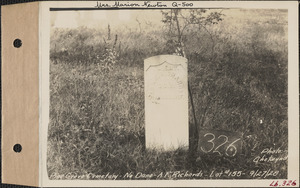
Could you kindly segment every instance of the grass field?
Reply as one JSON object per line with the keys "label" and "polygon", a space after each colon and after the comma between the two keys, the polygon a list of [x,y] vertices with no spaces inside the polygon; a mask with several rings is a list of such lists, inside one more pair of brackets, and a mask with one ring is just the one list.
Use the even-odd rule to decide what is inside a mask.
{"label": "grass field", "polygon": [[[222,23],[209,28],[214,38],[214,44],[212,44],[205,33],[198,35],[202,38],[201,45],[193,44],[193,40],[187,40],[186,48],[188,61],[188,77],[194,101],[195,110],[199,128],[205,128],[218,130],[237,131],[243,135],[242,150],[236,157],[230,158],[209,154],[204,155],[194,150],[187,151],[183,149],[168,152],[145,149],[144,94],[144,80],[143,59],[155,55],[159,55],[168,51],[165,46],[165,40],[157,38],[159,28],[153,28],[153,31],[143,35],[137,31],[118,33],[119,40],[124,42],[117,48],[119,55],[111,71],[103,71],[100,60],[103,55],[102,43],[85,42],[97,37],[97,30],[85,28],[73,29],[52,29],[50,67],[50,121],[48,129],[48,145],[47,168],[50,179],[73,179],[72,176],[58,176],[63,174],[74,173],[78,175],[79,179],[96,179],[86,174],[103,174],[112,173],[120,175],[117,179],[124,179],[126,173],[138,174],[139,172],[151,175],[145,176],[140,175],[138,179],[156,179],[150,174],[156,174],[179,171],[183,172],[198,173],[201,169],[204,174],[211,174],[213,170],[218,171],[242,171],[246,173],[240,177],[224,175],[217,177],[204,176],[199,179],[216,178],[264,178],[254,176],[252,171],[261,170],[279,171],[279,175],[266,178],[287,178],[287,160],[275,162],[253,162],[254,158],[261,155],[262,151],[267,148],[280,149],[286,153],[288,141],[287,106],[287,24],[285,20],[288,12],[277,10],[263,12],[257,11],[240,11],[239,14],[246,15],[247,20],[238,20],[234,14],[228,14]],[[190,135],[192,138],[194,127],[191,104],[189,104]],[[180,179],[179,176],[162,176],[161,179]],[[200,46],[205,44],[211,47],[204,49]],[[106,36],[106,31],[100,30],[101,35]],[[282,157],[283,153],[272,156]],[[255,14],[262,16],[250,17]]]}

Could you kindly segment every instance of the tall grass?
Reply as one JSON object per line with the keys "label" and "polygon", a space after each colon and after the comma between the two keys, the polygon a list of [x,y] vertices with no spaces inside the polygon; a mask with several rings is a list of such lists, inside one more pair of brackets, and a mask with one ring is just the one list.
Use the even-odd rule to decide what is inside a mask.
{"label": "tall grass", "polygon": [[[238,21],[232,23],[233,18],[224,18],[224,23],[208,28],[212,35],[202,31],[192,31],[187,40],[186,47],[188,62],[188,77],[192,92],[198,125],[201,128],[208,128],[220,130],[237,131],[243,133],[243,149],[235,158],[228,158],[211,155],[202,155],[197,152],[180,149],[175,151],[167,152],[153,150],[145,150],[143,59],[155,55],[167,53],[171,51],[167,45],[167,41],[162,37],[164,33],[157,28],[144,33],[136,31],[118,33],[120,43],[117,46],[119,57],[114,69],[109,72],[103,72],[99,63],[105,52],[101,38],[107,35],[105,31],[85,28],[73,29],[53,29],[51,37],[50,86],[50,120],[48,134],[48,154],[47,159],[48,175],[57,174],[65,174],[71,172],[83,175],[89,173],[100,174],[107,173],[124,174],[130,172],[157,173],[170,171],[209,172],[213,169],[249,170],[256,169],[264,170],[268,169],[280,170],[280,175],[274,178],[287,178],[287,161],[275,163],[254,163],[253,158],[258,155],[263,149],[272,147],[286,150],[288,141],[287,103],[287,33],[286,12],[278,10],[274,11],[257,11],[259,16]],[[190,108],[190,135],[193,135],[194,120]],[[246,15],[252,15],[247,11],[240,11]],[[251,178],[248,173],[241,178]],[[196,41],[193,32],[197,33]]]}

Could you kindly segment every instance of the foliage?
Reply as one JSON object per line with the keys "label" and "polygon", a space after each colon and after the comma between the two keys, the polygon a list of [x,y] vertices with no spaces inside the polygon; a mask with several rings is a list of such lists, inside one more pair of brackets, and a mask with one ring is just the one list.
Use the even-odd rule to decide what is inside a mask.
{"label": "foliage", "polygon": [[107,40],[104,39],[104,42],[105,52],[103,55],[102,59],[101,59],[99,64],[103,70],[103,71],[107,72],[111,71],[114,67],[115,64],[117,63],[119,54],[118,53],[116,50],[116,47],[118,39],[118,35],[115,35],[115,39],[112,42],[111,35],[110,25],[108,25],[108,33]]}
{"label": "foliage", "polygon": [[[244,19],[232,18],[228,15],[216,25],[214,19],[206,17],[201,20],[208,20],[206,26],[207,31],[203,28],[195,28],[196,22],[191,13],[190,22],[195,23],[189,30],[185,29],[182,36],[189,68],[188,77],[194,100],[197,121],[200,127],[241,132],[243,136],[243,150],[239,156],[230,159],[212,155],[202,155],[180,149],[170,152],[144,150],[144,96],[143,59],[155,55],[174,53],[173,43],[169,41],[170,35],[158,28],[143,32],[124,30],[115,30],[118,36],[119,46],[114,44],[115,40],[111,40],[108,46],[116,51],[111,61],[107,59],[109,53],[105,51],[106,46],[102,39],[108,32],[103,30],[85,28],[71,29],[53,29],[51,37],[50,66],[50,121],[49,126],[47,166],[49,176],[55,173],[62,174],[70,172],[81,174],[91,173],[100,174],[110,172],[123,174],[127,172],[135,172],[154,173],[179,170],[194,172],[201,170],[208,173],[212,169],[236,169],[240,170],[255,169],[265,170],[270,168],[281,171],[279,178],[287,178],[287,162],[273,163],[254,163],[253,158],[266,148],[276,148],[287,149],[288,139],[287,98],[287,69],[288,65],[287,48],[287,12],[276,10],[255,10],[255,17],[251,17],[254,10],[239,10]],[[113,68],[106,75],[100,67],[104,63],[113,64]],[[193,135],[193,117],[190,108],[190,135]],[[195,17],[206,12],[195,13]]]}
{"label": "foliage", "polygon": [[174,48],[175,54],[185,57],[186,56],[184,43],[186,43],[187,37],[191,37],[190,30],[197,29],[204,29],[210,34],[206,27],[213,24],[218,24],[222,19],[222,13],[218,12],[211,12],[206,9],[193,9],[187,10],[175,9],[171,9],[166,11],[162,11],[163,17],[162,21],[167,27],[168,45],[172,44],[176,47]]}

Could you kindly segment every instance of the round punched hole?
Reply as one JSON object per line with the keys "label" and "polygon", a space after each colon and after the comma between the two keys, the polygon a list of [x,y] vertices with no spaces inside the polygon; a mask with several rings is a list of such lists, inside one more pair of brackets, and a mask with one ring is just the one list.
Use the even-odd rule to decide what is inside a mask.
{"label": "round punched hole", "polygon": [[13,148],[13,149],[16,153],[20,153],[22,150],[22,146],[19,144],[15,144]]}
{"label": "round punched hole", "polygon": [[20,48],[22,45],[22,41],[19,39],[15,39],[13,43],[13,46],[16,48]]}

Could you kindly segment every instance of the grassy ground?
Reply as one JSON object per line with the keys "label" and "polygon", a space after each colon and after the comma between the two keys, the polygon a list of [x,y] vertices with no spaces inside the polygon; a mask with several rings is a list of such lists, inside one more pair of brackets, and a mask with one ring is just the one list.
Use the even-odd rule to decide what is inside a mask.
{"label": "grassy ground", "polygon": [[[49,129],[48,154],[48,174],[66,174],[73,171],[80,175],[90,173],[97,174],[114,173],[123,175],[129,172],[138,173],[138,172],[159,174],[160,172],[175,171],[187,171],[197,173],[200,169],[208,174],[214,169],[243,170],[247,172],[251,169],[259,169],[264,170],[269,168],[273,170],[286,168],[286,162],[274,164],[264,163],[257,165],[253,162],[253,158],[266,147],[277,147],[286,148],[286,142],[281,143],[278,135],[286,134],[286,128],[269,125],[262,127],[255,127],[252,133],[255,137],[244,140],[245,144],[241,153],[235,158],[225,158],[214,155],[203,155],[179,149],[173,152],[145,151],[144,122],[144,101],[143,78],[143,69],[118,67],[110,74],[105,75],[98,69],[96,65],[75,67],[67,64],[51,64],[51,119]],[[218,129],[247,131],[248,127],[256,125],[223,123],[222,125],[214,125],[213,128]],[[220,108],[220,113],[230,114],[235,110],[227,111]],[[281,171],[281,175],[285,176],[286,171]],[[233,114],[226,118],[235,118]],[[244,114],[248,119],[251,114]],[[239,113],[236,118],[242,118]],[[248,174],[243,178],[249,178]]]}
{"label": "grassy ground", "polygon": [[[261,19],[257,16],[246,21],[239,21],[232,25],[229,16],[227,22],[211,29],[215,42],[212,50],[201,51],[201,47],[194,46],[191,40],[187,45],[188,65],[189,70],[188,77],[191,87],[198,124],[198,128],[205,128],[219,130],[238,131],[243,135],[242,144],[242,149],[235,158],[229,158],[208,154],[204,155],[193,149],[189,151],[181,149],[169,152],[145,150],[144,109],[144,84],[142,59],[161,53],[163,49],[151,51],[146,37],[158,46],[163,46],[165,41],[154,41],[154,36],[144,36],[139,33],[131,32],[125,40],[134,41],[138,46],[133,45],[123,49],[113,70],[108,73],[103,71],[97,62],[97,58],[89,54],[96,54],[102,44],[97,44],[99,48],[80,46],[77,37],[83,40],[90,35],[95,36],[95,31],[83,30],[86,35],[82,37],[78,31],[67,31],[68,35],[72,35],[71,41],[79,46],[68,53],[57,51],[55,43],[60,44],[61,38],[67,36],[65,31],[55,33],[52,38],[51,45],[52,46],[50,68],[50,120],[48,134],[48,145],[47,168],[50,179],[73,179],[69,176],[58,176],[72,172],[76,174],[82,179],[93,179],[86,174],[102,174],[113,173],[119,175],[117,179],[127,179],[123,176],[127,173],[159,174],[174,171],[197,173],[201,170],[205,175],[198,179],[219,178],[264,178],[252,175],[257,170],[266,170],[279,171],[278,175],[265,178],[287,178],[287,161],[271,162],[254,162],[255,157],[262,156],[261,152],[267,148],[280,148],[284,153],[287,149],[287,133],[288,129],[287,118],[287,52],[286,23],[278,24],[278,20],[273,20],[268,18],[278,18],[272,14],[283,16],[287,13],[278,11],[274,13],[270,11]],[[195,127],[192,113],[191,104],[189,104],[190,134],[192,140]],[[228,170],[233,171],[242,171],[244,175],[232,177],[228,175]],[[227,172],[219,177],[213,177],[209,176],[212,172]],[[86,53],[90,55],[85,62],[84,58],[77,61],[74,57],[82,56]],[[160,179],[180,179],[180,177],[165,175]],[[153,176],[139,178],[153,179],[158,178]],[[273,155],[277,157],[283,156],[287,153]],[[210,42],[206,39],[203,34],[203,42]],[[68,39],[62,40],[68,44]]]}

